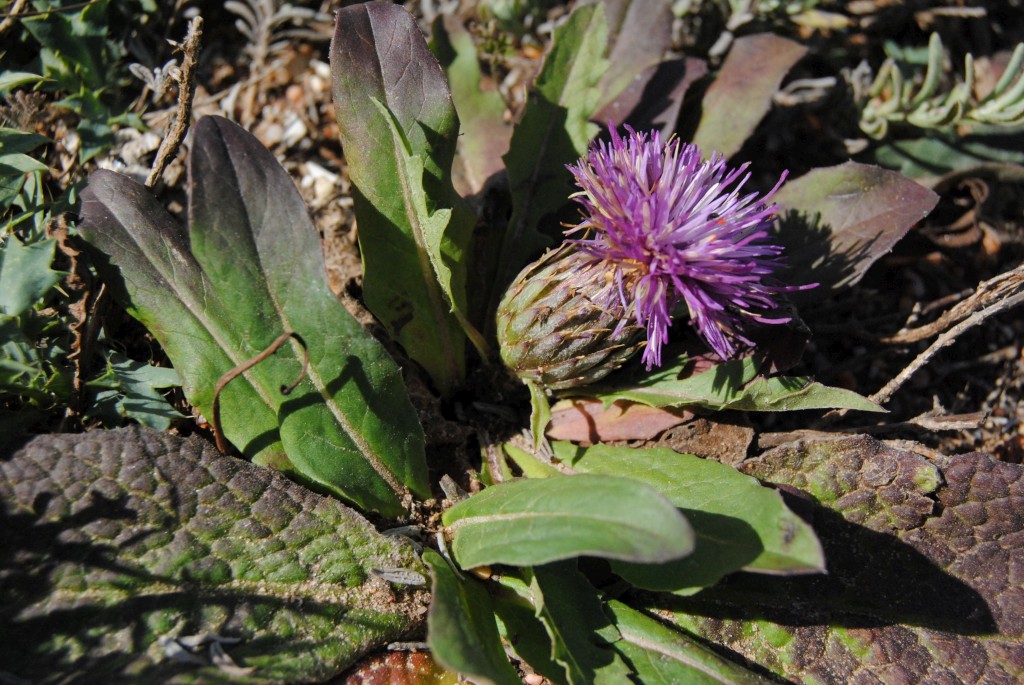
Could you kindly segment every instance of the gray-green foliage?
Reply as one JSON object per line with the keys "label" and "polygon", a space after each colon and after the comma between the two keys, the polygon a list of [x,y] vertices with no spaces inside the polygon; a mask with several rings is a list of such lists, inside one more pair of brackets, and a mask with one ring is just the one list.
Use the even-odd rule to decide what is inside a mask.
{"label": "gray-green foliage", "polygon": [[[142,427],[121,430],[37,437],[17,450],[0,449],[0,669],[8,675],[42,684],[87,678],[92,682],[139,683],[312,682],[335,676],[362,653],[400,638],[424,619],[426,593],[415,587],[389,585],[373,569],[402,568],[423,575],[425,571],[409,544],[378,534],[367,521],[335,499],[319,496],[271,471],[219,453],[205,440],[180,438]],[[229,640],[222,645],[234,665],[213,666],[209,649],[187,649],[188,638],[209,633]]]}

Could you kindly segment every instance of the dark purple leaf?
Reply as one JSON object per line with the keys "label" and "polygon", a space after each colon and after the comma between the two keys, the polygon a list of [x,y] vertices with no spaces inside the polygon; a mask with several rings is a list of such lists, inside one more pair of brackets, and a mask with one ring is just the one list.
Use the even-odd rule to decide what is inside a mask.
{"label": "dark purple leaf", "polygon": [[691,85],[706,74],[707,68],[706,62],[695,58],[687,58],[666,61],[648,68],[631,81],[624,91],[607,104],[594,118],[599,122],[611,121],[615,125],[628,124],[638,131],[658,129],[666,140],[676,129],[684,96]]}

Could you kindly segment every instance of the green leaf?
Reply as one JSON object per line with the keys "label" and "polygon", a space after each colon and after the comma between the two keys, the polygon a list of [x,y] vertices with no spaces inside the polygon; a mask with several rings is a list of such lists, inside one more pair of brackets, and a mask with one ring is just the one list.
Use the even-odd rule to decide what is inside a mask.
{"label": "green leaf", "polygon": [[450,174],[459,126],[448,85],[436,59],[431,55],[413,18],[402,7],[388,3],[366,3],[339,10],[331,52],[334,104],[350,176],[355,187],[356,210],[364,269],[363,293],[367,306],[413,359],[425,367],[441,393],[449,392],[464,378],[466,327],[466,262],[475,218],[454,192]]}
{"label": "green leaf", "polygon": [[54,258],[56,242],[50,238],[25,246],[13,236],[9,236],[0,247],[0,312],[10,317],[19,316],[50,291],[62,279],[62,273],[50,269]]}
{"label": "green leaf", "polygon": [[[497,251],[497,263],[493,271],[495,291],[490,296],[494,311],[504,289],[518,272],[552,242],[552,231],[539,227],[544,219],[566,205],[573,188],[571,175],[565,167],[584,154],[598,127],[588,121],[597,110],[600,98],[598,83],[609,65],[603,57],[607,43],[607,28],[603,9],[599,4],[576,8],[565,23],[555,31],[551,47],[527,101],[522,118],[515,127],[508,153],[504,156],[512,198],[513,210]],[[556,220],[550,228],[558,229]]]}
{"label": "green leaf", "polygon": [[431,46],[447,76],[454,104],[460,118],[460,130],[454,163],[453,180],[456,188],[464,197],[480,192],[489,178],[503,171],[502,156],[508,151],[512,128],[502,120],[507,107],[497,89],[481,90],[482,75],[473,38],[456,15],[443,14],[434,22]]}
{"label": "green leaf", "polygon": [[562,561],[533,568],[530,592],[536,613],[551,640],[553,660],[564,668],[567,684],[572,685],[617,685],[629,681],[629,669],[619,656],[609,645],[620,637],[603,611],[599,597],[584,575],[577,570],[574,561]]}
{"label": "green leaf", "polygon": [[118,353],[111,353],[106,372],[99,378],[87,383],[92,388],[108,388],[97,393],[90,413],[107,417],[108,425],[120,423],[110,417],[136,419],[140,424],[159,430],[167,430],[172,419],[183,418],[168,402],[158,390],[182,385],[178,373],[172,368],[157,367],[130,359]]}
{"label": "green leaf", "polygon": [[744,36],[734,42],[714,82],[710,85],[701,102],[701,118],[692,141],[707,158],[716,150],[727,158],[737,153],[772,106],[772,98],[788,72],[807,52],[807,48],[793,41],[768,33]]}
{"label": "green leaf", "polygon": [[879,164],[929,185],[935,180],[952,172],[963,172],[982,165],[1003,163],[1024,164],[1024,137],[1020,133],[1005,135],[962,135],[958,133],[947,135],[932,131],[929,136],[907,140],[891,140],[869,152],[873,160]]}
{"label": "green leaf", "polygon": [[790,298],[799,303],[823,300],[858,282],[874,262],[889,251],[916,223],[927,215],[939,200],[935,193],[895,172],[869,165],[848,162],[838,166],[816,169],[793,181],[786,183],[774,197],[781,209],[778,239],[785,248],[787,269],[778,276],[785,283],[819,283],[815,288],[790,293]]}
{"label": "green leaf", "polygon": [[[0,155],[29,152],[46,143],[50,142],[48,138],[33,132],[28,132],[17,129],[5,127],[0,127]],[[44,164],[43,170],[47,169]]]}
{"label": "green leaf", "polygon": [[188,235],[141,185],[105,170],[93,174],[83,194],[81,233],[110,258],[98,265],[129,311],[154,333],[179,373],[186,396],[205,416],[211,417],[214,387],[221,376],[262,351],[285,330],[295,332],[308,343],[310,364],[305,380],[286,398],[279,390],[296,379],[301,367],[297,345],[284,348],[227,385],[221,397],[223,430],[227,438],[252,460],[287,471],[311,485],[387,515],[400,515],[409,490],[422,497],[428,496],[422,432],[395,363],[334,297],[327,286],[320,241],[291,178],[253,136],[223,118],[205,117],[196,124],[189,163],[190,195]]}
{"label": "green leaf", "polygon": [[[426,593],[421,589],[385,585],[373,568],[403,568],[426,575],[411,546],[378,533],[370,523],[335,499],[320,496],[270,470],[219,453],[207,442],[134,427],[120,430],[36,437],[14,452],[0,446],[0,578],[0,640],[4,668],[11,680],[41,682],[87,680],[128,685],[165,684],[322,682],[334,678],[366,652],[380,648],[421,625]],[[174,639],[211,633],[234,641],[221,645],[238,666],[256,670],[244,679],[211,666],[210,650],[197,651],[198,665],[168,657]]]}
{"label": "green leaf", "polygon": [[[561,685],[565,684],[565,669],[552,659],[553,646],[544,624],[538,619],[533,605],[529,586],[519,578],[508,572],[494,578],[501,587],[491,593],[494,611],[499,623],[499,629],[503,638],[519,658],[529,664],[532,669],[554,683]],[[521,569],[520,573],[529,575],[529,569]]]}
{"label": "green leaf", "polygon": [[658,565],[642,565],[613,562],[614,571],[636,585],[649,589],[691,592],[715,583],[725,575],[741,569],[773,574],[814,573],[824,571],[824,558],[820,544],[812,528],[788,509],[777,491],[760,485],[755,479],[740,473],[730,466],[663,448],[643,449],[598,445],[588,448],[580,448],[566,442],[554,442],[553,446],[557,457],[570,467],[581,472],[633,478],[656,490],[682,511],[693,528],[696,544],[693,553],[682,559]]}
{"label": "green leaf", "polygon": [[717,363],[699,373],[694,373],[695,361],[684,355],[677,362],[652,373],[616,377],[615,387],[598,385],[592,395],[609,405],[617,400],[628,400],[654,407],[701,407],[718,410],[728,409],[752,411],[788,411],[808,409],[845,408],[866,411],[886,411],[878,405],[852,391],[823,385],[801,377],[785,376],[769,377],[757,376],[761,362],[753,357]]}
{"label": "green leaf", "polygon": [[531,404],[530,430],[533,440],[533,446],[535,450],[540,448],[541,444],[545,442],[545,430],[551,419],[551,407],[545,391],[535,383],[529,381],[525,381],[530,394]]}
{"label": "green leaf", "polygon": [[523,479],[497,484],[455,505],[444,514],[443,522],[454,537],[453,555],[462,568],[471,568],[498,563],[521,566],[536,565],[578,556],[590,556],[653,563],[677,559],[689,554],[693,548],[693,532],[681,513],[658,493],[635,480],[597,475],[578,475],[533,480]]}
{"label": "green leaf", "polygon": [[476,581],[461,574],[449,565],[445,559],[431,549],[423,553],[423,561],[430,567],[433,577],[432,600],[428,616],[428,642],[435,657],[447,667],[471,677],[475,683],[501,685],[518,685],[520,680],[504,653],[488,592]]}
{"label": "green leaf", "polygon": [[502,447],[504,451],[520,469],[524,477],[529,478],[547,478],[560,475],[563,473],[551,464],[541,461],[525,450],[506,442]]}
{"label": "green leaf", "polygon": [[0,72],[0,94],[6,95],[13,89],[23,85],[37,83],[44,80],[42,76],[33,73],[13,71]]}
{"label": "green leaf", "polygon": [[606,605],[621,636],[614,646],[626,659],[633,671],[635,680],[646,685],[675,685],[683,682],[689,685],[766,685],[773,682],[731,661],[725,659],[681,631],[674,630],[618,601],[612,600]]}

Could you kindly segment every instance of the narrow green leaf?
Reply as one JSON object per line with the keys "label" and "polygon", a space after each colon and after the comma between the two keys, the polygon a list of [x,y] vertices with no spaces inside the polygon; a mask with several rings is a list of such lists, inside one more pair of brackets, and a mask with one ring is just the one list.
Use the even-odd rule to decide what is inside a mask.
{"label": "narrow green leaf", "polygon": [[515,126],[509,151],[504,157],[512,196],[513,212],[502,239],[494,274],[494,290],[490,298],[494,309],[504,289],[524,266],[550,244],[558,226],[556,220],[546,232],[540,225],[544,219],[566,205],[573,190],[571,175],[565,167],[583,155],[598,128],[588,120],[597,110],[600,98],[598,83],[609,65],[603,57],[607,42],[607,28],[603,9],[599,4],[576,8],[566,23],[556,30],[551,47],[528,99],[521,121]]}
{"label": "narrow green leaf", "polygon": [[666,448],[641,449],[600,445],[582,449],[567,442],[554,442],[555,456],[577,471],[633,478],[656,490],[682,511],[693,527],[696,544],[693,553],[685,558],[658,565],[642,565],[614,562],[615,571],[634,584],[648,589],[682,591],[686,594],[713,584],[725,575],[740,569],[775,574],[812,573],[824,571],[824,559],[820,544],[812,528],[788,509],[777,491],[760,485],[758,481],[718,462],[676,452]]}
{"label": "narrow green leaf", "polygon": [[83,195],[81,231],[87,239],[108,255],[112,264],[98,264],[127,307],[158,338],[181,377],[186,396],[207,417],[211,416],[214,386],[222,375],[263,350],[284,331],[299,333],[309,346],[310,365],[307,376],[287,398],[279,390],[294,381],[300,370],[298,345],[280,351],[230,383],[221,395],[224,434],[249,458],[281,469],[363,507],[391,515],[401,514],[408,490],[425,497],[428,493],[422,432],[397,368],[385,351],[344,309],[327,287],[319,238],[293,182],[268,151],[242,129],[224,119],[209,116],[196,123],[190,165],[189,237],[143,187],[110,171],[93,173]]}
{"label": "narrow green leaf", "polygon": [[13,317],[19,316],[46,294],[61,280],[62,274],[51,269],[55,251],[55,241],[50,239],[44,240],[25,246],[13,236],[9,236],[0,247],[0,313]]}
{"label": "narrow green leaf", "polygon": [[537,617],[541,621],[551,640],[553,660],[565,669],[566,681],[570,685],[617,685],[629,681],[629,669],[618,654],[609,645],[619,639],[618,632],[604,613],[598,595],[585,576],[576,569],[575,561],[562,561],[533,568],[530,590]]}
{"label": "narrow green leaf", "polygon": [[455,505],[444,514],[443,522],[454,537],[453,554],[461,567],[470,568],[498,563],[521,566],[536,565],[578,556],[592,556],[641,562],[654,563],[679,559],[693,550],[693,532],[681,513],[660,494],[635,480],[587,474],[534,480],[525,479],[497,484]]}
{"label": "narrow green leaf", "polygon": [[432,600],[428,616],[428,642],[435,657],[447,667],[468,676],[481,685],[518,685],[521,681],[504,653],[488,592],[476,581],[461,574],[450,566],[446,560],[430,549],[423,553],[423,561],[430,567],[433,577]]}
{"label": "narrow green leaf", "polygon": [[[379,649],[422,625],[425,590],[383,586],[373,568],[396,567],[426,573],[409,544],[380,535],[369,522],[335,499],[316,494],[270,470],[219,453],[208,441],[136,428],[36,437],[12,453],[7,440],[0,447],[0,578],[0,660],[7,681],[36,683],[86,681],[130,685],[192,685],[235,682],[262,685],[329,681],[368,651]],[[173,659],[176,640],[207,633],[229,639],[221,646],[239,667],[255,669],[247,678],[232,678],[211,662],[210,649],[197,650],[198,664]]]}
{"label": "narrow green leaf", "polygon": [[512,128],[502,120],[507,106],[496,88],[485,90],[481,89],[482,77],[475,44],[472,37],[456,15],[442,14],[433,25],[431,47],[446,73],[455,107],[459,115],[460,129],[453,170],[453,179],[456,189],[464,196],[480,193],[489,178],[503,171],[502,156],[508,151]]}
{"label": "narrow green leaf", "polygon": [[[530,665],[532,669],[557,685],[565,685],[566,681],[565,669],[552,659],[552,644],[544,625],[537,617],[532,600],[529,586],[511,573],[504,573],[494,579],[501,587],[491,593],[495,614],[499,622],[499,629],[505,642],[512,648],[517,656]],[[519,569],[518,573],[529,575],[529,569]]]}
{"label": "narrow green leaf", "polygon": [[[458,246],[449,239],[448,230],[453,221],[453,212],[450,208],[431,211],[426,193],[421,183],[424,173],[423,158],[413,155],[409,142],[393,114],[379,101],[373,100],[381,115],[388,123],[396,151],[410,223],[427,253],[437,282],[450,303],[457,301],[452,287],[457,279],[460,293],[464,291],[464,271],[459,265],[463,255]],[[482,336],[465,317],[465,310],[453,306],[451,310],[483,359],[488,357],[487,345]]]}
{"label": "narrow green leaf", "polygon": [[606,605],[622,638],[614,646],[629,662],[636,680],[647,685],[676,685],[683,682],[689,685],[766,685],[773,682],[731,661],[725,659],[681,631],[670,628],[618,601],[612,600]]}
{"label": "narrow green leaf", "polygon": [[[340,9],[330,52],[335,110],[355,197],[364,272],[363,293],[367,306],[413,359],[425,367],[440,391],[448,394],[465,375],[465,335],[455,311],[466,320],[465,277],[468,248],[475,219],[453,190],[450,173],[459,127],[449,88],[439,63],[430,53],[414,19],[400,6],[387,3],[366,3]],[[423,224],[423,213],[452,212],[442,227],[440,213],[428,227]]]}
{"label": "narrow green leaf", "polygon": [[728,158],[738,152],[771,107],[773,96],[791,67],[806,54],[807,48],[793,41],[768,33],[742,37],[736,40],[723,63],[715,80],[708,89],[701,102],[701,118],[692,141],[708,158],[715,150]]}
{"label": "narrow green leaf", "polygon": [[49,139],[41,135],[34,133],[6,127],[0,127],[0,155],[16,153],[25,153],[30,151],[45,143],[50,142]]}
{"label": "narrow green leaf", "polygon": [[0,74],[0,93],[5,94],[9,93],[11,90],[20,86],[32,83],[36,83],[45,80],[40,75],[28,72],[5,71]]}
{"label": "narrow green leaf", "polygon": [[536,384],[530,381],[526,381],[531,400],[531,411],[530,428],[533,440],[533,445],[535,450],[540,448],[541,444],[545,442],[545,430],[551,419],[551,407],[547,396],[544,390]]}
{"label": "narrow green leaf", "polygon": [[528,478],[546,478],[561,475],[563,473],[553,466],[542,461],[526,451],[511,444],[507,443],[503,445],[503,449],[521,470],[524,476]]}
{"label": "narrow green leaf", "polygon": [[617,400],[627,400],[642,403],[654,407],[674,407],[695,406],[718,410],[727,409],[753,411],[790,411],[808,409],[843,408],[877,412],[886,410],[853,391],[823,385],[802,377],[785,376],[769,377],[757,376],[761,362],[753,357],[718,363],[698,373],[693,373],[694,361],[684,355],[679,361],[653,373],[618,379],[617,387],[598,387],[594,395],[608,405]]}

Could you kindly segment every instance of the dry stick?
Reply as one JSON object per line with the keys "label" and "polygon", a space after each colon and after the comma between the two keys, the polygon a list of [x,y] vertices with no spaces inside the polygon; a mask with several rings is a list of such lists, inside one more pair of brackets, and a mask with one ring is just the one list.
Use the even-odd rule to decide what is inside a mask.
{"label": "dry stick", "polygon": [[882,404],[888,401],[891,397],[911,376],[931,359],[938,351],[954,342],[965,331],[978,325],[991,316],[1011,308],[1024,301],[1024,291],[1020,291],[971,315],[942,334],[923,352],[911,363],[881,389],[870,397],[871,401]]}
{"label": "dry stick", "polygon": [[27,0],[15,0],[8,13],[3,15],[3,19],[0,23],[0,34],[1,34],[11,27],[18,18],[27,3]]}
{"label": "dry stick", "polygon": [[195,85],[195,70],[201,34],[202,18],[198,16],[191,20],[181,48],[183,52],[182,64],[177,78],[179,86],[178,104],[175,118],[158,149],[153,166],[145,184],[148,188],[153,188],[159,180],[164,170],[176,154],[187,132],[191,117]]}
{"label": "dry stick", "polygon": [[302,368],[299,375],[291,385],[281,385],[280,392],[284,395],[288,395],[294,390],[307,374],[309,363],[308,349],[305,342],[300,335],[294,332],[289,331],[282,334],[265,349],[261,353],[237,366],[223,375],[218,381],[215,387],[213,402],[211,422],[213,428],[216,445],[220,452],[226,454],[229,448],[223,433],[220,417],[220,395],[226,385],[232,380],[275,353],[288,339],[293,339],[299,343],[303,351]]}
{"label": "dry stick", "polygon": [[887,344],[906,344],[926,339],[948,328],[953,324],[963,320],[974,312],[1000,300],[1020,288],[1024,280],[1024,264],[1014,269],[999,275],[979,285],[974,294],[953,306],[932,323],[897,333],[892,336],[881,338],[879,342]]}

